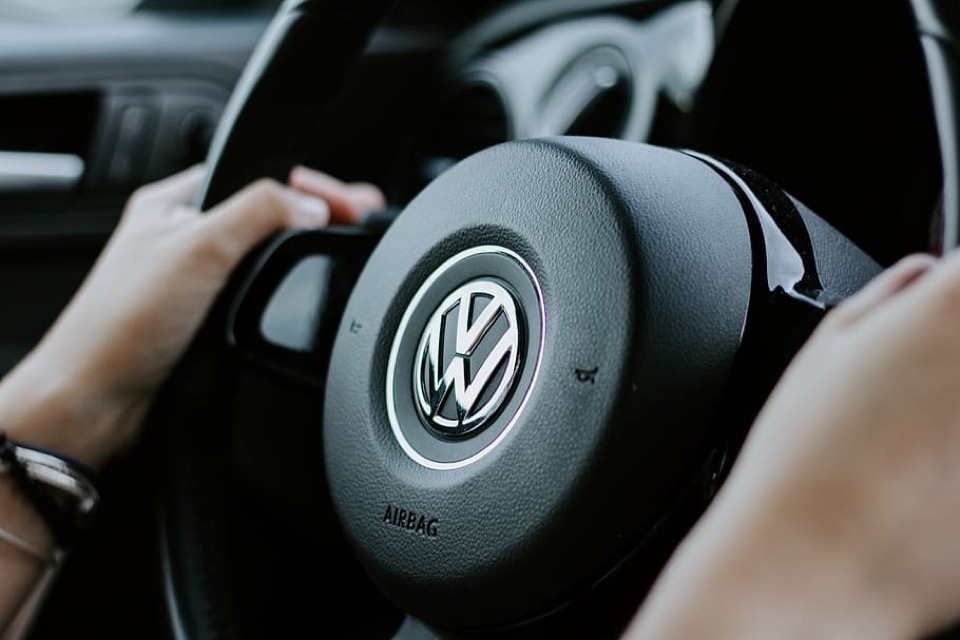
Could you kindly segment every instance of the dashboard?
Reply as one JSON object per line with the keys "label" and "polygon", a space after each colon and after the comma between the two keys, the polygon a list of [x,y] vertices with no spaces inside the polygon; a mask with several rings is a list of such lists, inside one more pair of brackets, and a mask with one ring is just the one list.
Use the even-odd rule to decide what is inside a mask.
{"label": "dashboard", "polygon": [[440,171],[473,152],[497,142],[538,135],[598,135],[694,149],[750,166],[776,181],[856,241],[883,264],[909,252],[936,249],[941,167],[924,64],[907,3],[882,3],[869,7],[869,28],[864,28],[866,9],[856,3],[739,0],[682,2],[663,11],[663,3],[652,2],[536,0],[493,7],[468,27],[452,27],[442,10],[436,22],[391,21],[375,39],[363,67],[349,82],[316,141],[315,165],[353,177],[375,180],[386,187],[393,201],[401,207]]}
{"label": "dashboard", "polygon": [[[941,180],[937,145],[924,69],[907,2],[870,6],[870,29],[863,28],[865,11],[853,3],[742,0],[669,2],[652,0],[512,0],[462,3],[399,2],[329,110],[318,115],[318,129],[305,135],[303,155],[307,162],[342,177],[377,181],[399,208],[450,164],[492,144],[525,137],[562,134],[614,137],[707,152],[749,165],[780,183],[884,262],[930,246]],[[31,189],[0,187],[5,223],[0,225],[0,244],[99,237],[108,232],[124,199],[136,186],[203,160],[234,83],[270,17],[269,7],[246,10],[136,13],[115,24],[0,24],[0,119],[20,126],[0,126],[0,151],[69,155],[83,164],[74,181],[51,190],[49,181]],[[303,82],[320,82],[305,63]]]}

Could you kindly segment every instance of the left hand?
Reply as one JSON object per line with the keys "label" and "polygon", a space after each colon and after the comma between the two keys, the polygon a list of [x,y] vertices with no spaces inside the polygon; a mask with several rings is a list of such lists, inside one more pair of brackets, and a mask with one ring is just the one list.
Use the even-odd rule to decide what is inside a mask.
{"label": "left hand", "polygon": [[119,224],[83,285],[40,343],[0,384],[0,426],[12,439],[57,451],[96,469],[135,442],[154,395],[188,345],[235,266],[251,248],[275,232],[294,227],[322,227],[331,222],[351,223],[367,210],[384,206],[383,195],[372,185],[343,183],[327,175],[299,167],[291,173],[291,187],[267,180],[258,181],[203,215],[193,205],[206,174],[200,166],[138,190],[130,199]]}

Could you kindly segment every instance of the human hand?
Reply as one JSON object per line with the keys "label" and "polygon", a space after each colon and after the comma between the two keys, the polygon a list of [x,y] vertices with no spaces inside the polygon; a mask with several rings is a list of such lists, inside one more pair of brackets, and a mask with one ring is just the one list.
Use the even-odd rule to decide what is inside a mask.
{"label": "human hand", "polygon": [[628,632],[630,638],[710,637],[715,638],[918,638],[938,630],[960,616],[960,313],[960,254],[941,259],[914,255],[885,272],[855,296],[831,312],[791,364],[758,417],[728,479],[714,503],[674,555]]}
{"label": "human hand", "polygon": [[154,395],[188,345],[233,269],[249,250],[272,233],[292,227],[322,227],[331,222],[349,224],[359,219],[363,212],[384,207],[384,197],[373,185],[345,183],[301,166],[291,171],[289,187],[270,181],[259,181],[203,215],[193,207],[204,177],[204,168],[197,167],[139,190],[129,201],[120,223],[80,289],[40,343],[0,384],[0,425],[12,439],[57,451],[97,468],[135,442]]}

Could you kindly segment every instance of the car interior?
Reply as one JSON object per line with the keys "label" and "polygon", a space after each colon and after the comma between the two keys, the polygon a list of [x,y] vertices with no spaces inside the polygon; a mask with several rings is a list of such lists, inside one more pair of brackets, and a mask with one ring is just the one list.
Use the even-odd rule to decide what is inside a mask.
{"label": "car interior", "polygon": [[[282,180],[295,163],[382,187],[390,205],[359,228],[279,237],[245,263],[150,418],[148,438],[101,476],[102,508],[82,545],[67,558],[29,635],[33,639],[76,637],[205,640],[216,638],[615,638],[622,632],[671,552],[714,495],[766,393],[823,313],[884,267],[913,252],[939,252],[954,204],[944,179],[946,111],[931,90],[930,44],[919,37],[916,7],[906,0],[865,3],[816,0],[370,0],[141,0],[0,0],[0,288],[7,302],[0,319],[0,375],[35,345],[83,280],[136,188],[198,163],[207,163],[206,206],[261,175]],[[384,374],[390,399],[411,385],[391,378],[413,354],[427,320],[416,305],[445,282],[447,269],[490,270],[524,314],[518,378],[530,395],[512,391],[477,436],[424,430],[401,398],[382,411]],[[514,455],[524,434],[592,425],[558,413],[569,400],[631,432],[647,411],[665,425],[658,437],[597,436],[597,451],[556,454],[554,435]],[[762,224],[767,209],[805,273],[759,312],[758,250],[771,265],[781,257]],[[617,210],[643,207],[664,231],[628,228]],[[730,338],[714,370],[686,370]],[[622,263],[674,275],[620,277]],[[634,351],[614,357],[606,337],[623,335]],[[657,333],[679,323],[692,337],[681,341]],[[753,206],[761,223],[748,235],[742,211]],[[606,388],[606,374],[637,370]],[[494,468],[509,457],[521,467]]]}

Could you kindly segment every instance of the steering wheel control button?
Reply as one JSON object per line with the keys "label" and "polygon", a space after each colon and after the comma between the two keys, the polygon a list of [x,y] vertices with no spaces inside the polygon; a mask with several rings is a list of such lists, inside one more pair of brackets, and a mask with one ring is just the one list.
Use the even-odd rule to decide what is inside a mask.
{"label": "steering wheel control button", "polygon": [[459,468],[479,459],[500,443],[518,419],[536,378],[545,328],[542,294],[533,270],[519,254],[507,248],[492,245],[472,248],[452,256],[431,273],[413,296],[399,324],[388,360],[385,395],[392,433],[403,451],[414,461],[426,467],[439,470]]}

